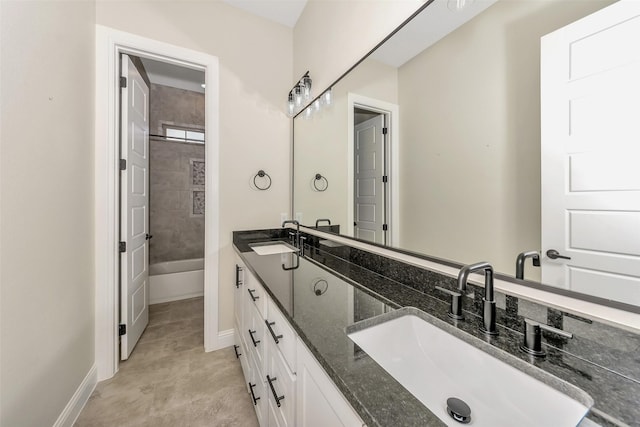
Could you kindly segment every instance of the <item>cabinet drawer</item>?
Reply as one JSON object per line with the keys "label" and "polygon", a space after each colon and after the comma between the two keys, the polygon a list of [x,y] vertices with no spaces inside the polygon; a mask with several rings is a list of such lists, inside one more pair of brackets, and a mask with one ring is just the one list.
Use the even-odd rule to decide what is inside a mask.
{"label": "cabinet drawer", "polygon": [[268,404],[269,404],[267,392],[268,392],[262,372],[258,368],[253,360],[249,360],[249,364],[254,365],[251,367],[252,375],[244,378],[248,378],[247,383],[252,403],[253,403],[259,423],[259,425],[264,427],[268,425],[267,418],[268,420]]}
{"label": "cabinet drawer", "polygon": [[293,373],[296,374],[296,359],[295,355],[296,349],[296,335],[294,331],[283,315],[273,301],[269,300],[268,304],[267,317],[265,324],[267,328],[267,338],[274,346],[281,351],[288,366]]}
{"label": "cabinet drawer", "polygon": [[295,385],[296,377],[289,369],[286,362],[283,357],[281,352],[276,350],[271,342],[269,348],[267,355],[267,367],[265,371],[265,378],[270,407],[274,410],[278,426],[295,426],[295,398],[296,400]]}
{"label": "cabinet drawer", "polygon": [[248,351],[256,361],[256,364],[260,370],[263,370],[265,365],[266,345],[267,345],[266,326],[256,307],[252,306],[247,307],[247,312],[245,318],[245,329],[243,333]]}
{"label": "cabinet drawer", "polygon": [[246,302],[244,308],[246,310],[248,306],[254,305],[258,310],[262,318],[265,318],[267,314],[267,303],[268,297],[261,283],[246,269],[244,271],[244,288],[245,300]]}
{"label": "cabinet drawer", "polygon": [[251,374],[251,367],[248,361],[249,354],[242,339],[239,328],[235,328],[234,333],[234,348],[237,359],[240,361],[241,367],[245,378],[249,378]]}

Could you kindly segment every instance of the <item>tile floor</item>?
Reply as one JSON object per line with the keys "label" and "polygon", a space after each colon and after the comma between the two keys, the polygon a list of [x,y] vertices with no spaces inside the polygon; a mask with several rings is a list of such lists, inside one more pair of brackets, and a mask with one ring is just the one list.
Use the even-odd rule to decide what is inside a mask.
{"label": "tile floor", "polygon": [[149,324],[129,359],[121,363],[119,371],[112,379],[100,382],[76,422],[75,427],[131,427],[135,426],[174,427],[226,426],[249,427],[258,426],[254,410],[245,386],[242,371],[232,348],[206,353],[203,349],[203,297],[150,306],[150,317]]}

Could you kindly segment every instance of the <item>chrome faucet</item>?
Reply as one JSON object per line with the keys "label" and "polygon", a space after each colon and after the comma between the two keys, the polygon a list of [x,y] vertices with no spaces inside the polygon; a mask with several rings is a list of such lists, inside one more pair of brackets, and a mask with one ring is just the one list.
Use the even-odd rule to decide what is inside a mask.
{"label": "chrome faucet", "polygon": [[525,262],[527,258],[532,258],[533,266],[540,267],[540,254],[536,251],[530,251],[524,252],[518,254],[516,262],[516,279],[524,279],[524,272]]}
{"label": "chrome faucet", "polygon": [[284,228],[286,224],[295,224],[296,226],[295,242],[295,246],[298,248],[299,255],[304,255],[303,248],[301,244],[300,235],[300,229],[299,231],[300,226],[299,222],[296,220],[287,220],[283,221],[282,226]]}
{"label": "chrome faucet", "polygon": [[496,304],[494,300],[494,296],[493,267],[487,262],[479,262],[479,263],[463,266],[459,272],[457,281],[458,285],[458,289],[463,295],[466,290],[468,276],[472,273],[480,271],[484,271],[485,275],[485,295],[483,299],[483,324],[481,329],[485,334],[492,335],[497,335],[498,333],[496,326]]}

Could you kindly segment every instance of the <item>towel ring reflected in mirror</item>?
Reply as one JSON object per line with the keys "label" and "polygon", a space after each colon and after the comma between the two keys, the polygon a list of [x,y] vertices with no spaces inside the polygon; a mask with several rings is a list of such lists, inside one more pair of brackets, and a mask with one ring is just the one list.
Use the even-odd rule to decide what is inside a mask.
{"label": "towel ring reflected in mirror", "polygon": [[318,173],[316,173],[316,174],[313,181],[313,186],[316,191],[321,192],[326,191],[328,187],[328,182],[327,178]]}
{"label": "towel ring reflected in mirror", "polygon": [[324,294],[328,289],[328,283],[326,279],[321,278],[317,278],[312,280],[313,283],[312,288],[313,286],[313,291],[316,296],[320,296]]}
{"label": "towel ring reflected in mirror", "polygon": [[[271,177],[263,170],[259,170],[256,174],[253,179],[254,186],[259,190],[263,191],[267,190],[271,187],[272,183]],[[260,186],[257,182],[258,178],[266,178],[266,185]]]}

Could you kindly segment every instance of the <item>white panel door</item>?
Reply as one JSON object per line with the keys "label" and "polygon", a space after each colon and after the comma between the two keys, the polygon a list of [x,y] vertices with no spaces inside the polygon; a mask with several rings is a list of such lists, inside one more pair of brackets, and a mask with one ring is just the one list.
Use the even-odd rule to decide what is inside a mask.
{"label": "white panel door", "polygon": [[121,324],[126,324],[126,332],[121,338],[121,359],[126,361],[148,323],[149,279],[148,275],[149,189],[148,175],[149,161],[149,125],[148,121],[149,89],[131,60],[127,55],[122,55],[122,76],[126,78],[126,87],[121,89],[121,157],[126,160],[126,169],[121,172],[121,241],[126,242],[126,252],[121,254],[121,286],[120,290],[121,308]]}
{"label": "white panel door", "polygon": [[354,237],[382,244],[386,244],[386,232],[382,229],[385,222],[385,199],[383,178],[384,174],[384,115],[380,115],[354,126],[354,212],[355,216],[354,225]]}
{"label": "white panel door", "polygon": [[[548,284],[636,305],[640,303],[640,2],[623,0],[542,38],[541,98],[542,106],[542,282]],[[548,250],[554,250],[571,259],[547,257]]]}

